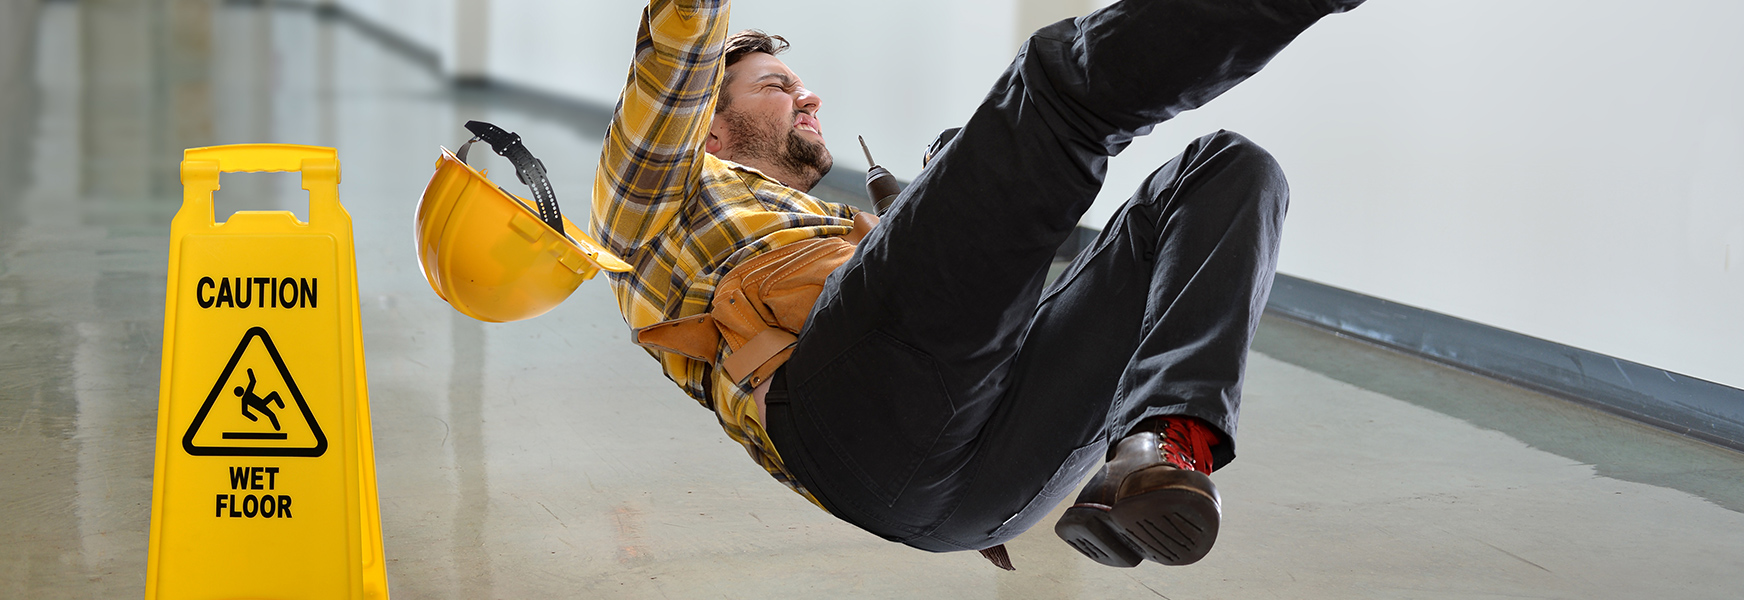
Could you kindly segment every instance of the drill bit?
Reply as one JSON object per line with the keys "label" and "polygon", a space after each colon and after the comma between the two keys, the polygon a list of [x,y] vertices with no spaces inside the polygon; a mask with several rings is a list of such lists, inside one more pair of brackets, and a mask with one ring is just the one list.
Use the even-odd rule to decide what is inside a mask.
{"label": "drill bit", "polygon": [[870,153],[863,136],[857,136],[859,143],[868,162],[869,166],[876,166],[877,164]]}

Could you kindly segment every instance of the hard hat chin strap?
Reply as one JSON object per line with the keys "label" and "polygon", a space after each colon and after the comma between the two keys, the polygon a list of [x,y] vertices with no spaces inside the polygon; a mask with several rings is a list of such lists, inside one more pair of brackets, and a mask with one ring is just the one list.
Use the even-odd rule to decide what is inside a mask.
{"label": "hard hat chin strap", "polygon": [[555,195],[544,166],[523,144],[519,135],[502,129],[490,123],[479,121],[468,121],[464,127],[476,135],[462,145],[456,153],[458,160],[465,162],[470,144],[483,140],[498,154],[509,160],[516,169],[517,178],[531,189],[539,219],[560,234],[567,236]]}

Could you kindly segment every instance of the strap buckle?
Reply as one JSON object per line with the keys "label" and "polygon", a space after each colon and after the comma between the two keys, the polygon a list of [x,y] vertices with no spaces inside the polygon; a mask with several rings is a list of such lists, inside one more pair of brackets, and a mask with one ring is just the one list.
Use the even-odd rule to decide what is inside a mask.
{"label": "strap buckle", "polygon": [[544,165],[523,144],[520,136],[487,122],[469,120],[464,126],[476,135],[462,145],[456,153],[458,159],[465,163],[470,145],[477,141],[484,141],[498,154],[509,160],[515,166],[517,179],[531,189],[539,219],[560,234],[567,236],[559,208]]}

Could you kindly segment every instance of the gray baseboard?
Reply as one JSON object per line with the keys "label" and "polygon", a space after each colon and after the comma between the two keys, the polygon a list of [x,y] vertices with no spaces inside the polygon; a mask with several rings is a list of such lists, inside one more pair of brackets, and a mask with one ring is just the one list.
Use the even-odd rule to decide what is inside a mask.
{"label": "gray baseboard", "polygon": [[1744,452],[1744,391],[1723,385],[1306,280],[1279,273],[1266,310],[1272,314],[1554,396],[1560,397],[1697,439]]}

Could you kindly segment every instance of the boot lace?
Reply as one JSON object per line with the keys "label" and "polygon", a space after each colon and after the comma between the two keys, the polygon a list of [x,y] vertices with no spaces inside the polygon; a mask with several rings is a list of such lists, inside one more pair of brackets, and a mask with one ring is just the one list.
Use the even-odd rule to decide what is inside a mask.
{"label": "boot lace", "polygon": [[1158,419],[1154,432],[1159,436],[1159,447],[1163,460],[1183,469],[1194,470],[1209,475],[1213,469],[1213,456],[1209,447],[1220,442],[1219,437],[1211,428],[1198,419],[1187,417],[1170,417]]}

